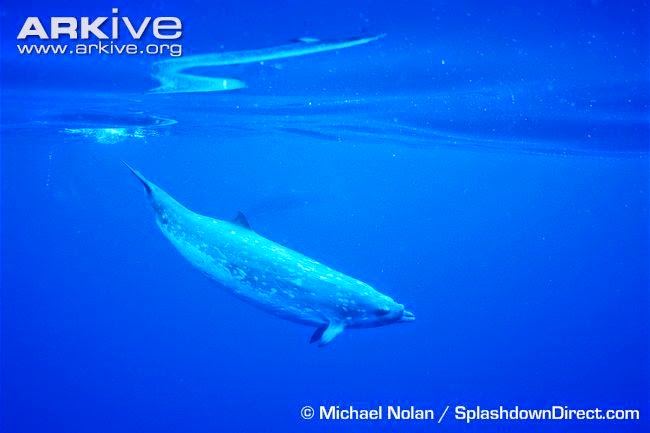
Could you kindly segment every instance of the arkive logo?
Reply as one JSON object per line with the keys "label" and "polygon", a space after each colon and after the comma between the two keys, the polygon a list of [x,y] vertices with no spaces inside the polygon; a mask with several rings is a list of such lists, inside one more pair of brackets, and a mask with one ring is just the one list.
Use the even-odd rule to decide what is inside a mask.
{"label": "arkive logo", "polygon": [[183,36],[183,24],[180,18],[173,16],[146,17],[134,19],[127,16],[121,16],[117,7],[111,8],[112,16],[91,17],[55,16],[42,20],[35,15],[26,18],[17,36],[17,49],[20,55],[74,55],[78,56],[101,55],[167,55],[173,57],[182,56],[183,46],[177,41]]}
{"label": "arkive logo", "polygon": [[132,19],[127,16],[119,16],[119,8],[113,7],[111,17],[105,16],[92,18],[87,16],[79,17],[62,16],[52,17],[45,24],[36,16],[27,17],[17,37],[18,40],[32,40],[36,38],[42,40],[57,40],[62,37],[66,37],[72,40],[87,40],[93,38],[101,40],[115,40],[125,37],[129,37],[134,40],[139,40],[149,32],[158,40],[175,40],[182,37],[182,22],[180,18],[171,16],[155,17],[147,16],[142,19]]}

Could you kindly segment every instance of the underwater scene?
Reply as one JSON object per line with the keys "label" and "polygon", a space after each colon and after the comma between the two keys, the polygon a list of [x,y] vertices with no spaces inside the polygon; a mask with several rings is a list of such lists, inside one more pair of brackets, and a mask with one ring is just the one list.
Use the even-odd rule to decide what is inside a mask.
{"label": "underwater scene", "polygon": [[181,1],[11,2],[0,4],[0,178],[0,432],[345,432],[650,432],[650,164],[650,17],[648,1],[581,0],[540,2],[422,1]]}

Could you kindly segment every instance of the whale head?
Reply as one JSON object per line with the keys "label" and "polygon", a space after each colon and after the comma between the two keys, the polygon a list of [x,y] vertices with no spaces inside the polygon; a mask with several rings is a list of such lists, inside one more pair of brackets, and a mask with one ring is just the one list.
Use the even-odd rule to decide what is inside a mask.
{"label": "whale head", "polygon": [[347,327],[354,328],[362,328],[383,326],[395,323],[415,321],[415,315],[411,312],[405,309],[404,305],[398,303],[387,296],[383,295],[381,297],[386,299],[381,302],[373,302],[366,307],[366,313],[352,319],[347,325]]}
{"label": "whale head", "polygon": [[310,342],[312,343],[317,342],[322,347],[330,342],[347,328],[366,328],[377,327],[396,323],[411,322],[415,320],[415,315],[411,312],[405,309],[404,305],[398,303],[391,298],[376,291],[376,296],[371,296],[361,300],[357,299],[354,309],[334,317],[330,319],[328,324],[317,329],[312,336]]}

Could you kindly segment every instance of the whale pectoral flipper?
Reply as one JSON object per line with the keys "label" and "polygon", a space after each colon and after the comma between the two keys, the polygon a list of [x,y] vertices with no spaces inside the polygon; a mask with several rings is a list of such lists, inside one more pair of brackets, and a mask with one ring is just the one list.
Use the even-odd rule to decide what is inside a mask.
{"label": "whale pectoral flipper", "polygon": [[317,328],[312,335],[310,339],[310,344],[320,340],[327,327],[323,326],[324,327]]}
{"label": "whale pectoral flipper", "polygon": [[318,342],[318,345],[321,347],[329,343],[345,329],[344,323],[331,322],[327,327],[321,327],[316,330],[310,339],[310,343]]}

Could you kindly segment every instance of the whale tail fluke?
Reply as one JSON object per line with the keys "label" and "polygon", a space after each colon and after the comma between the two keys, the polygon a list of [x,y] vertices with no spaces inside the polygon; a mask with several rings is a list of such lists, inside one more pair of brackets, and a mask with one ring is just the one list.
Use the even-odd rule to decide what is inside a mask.
{"label": "whale tail fluke", "polygon": [[143,185],[149,201],[157,215],[158,218],[167,218],[170,212],[176,212],[178,215],[189,211],[163,190],[143,176],[139,171],[129,166],[126,162],[122,161],[123,163],[129,170],[141,183]]}
{"label": "whale tail fluke", "polygon": [[126,163],[127,162],[122,161],[122,162],[131,172],[143,185],[147,194],[147,195],[151,195],[152,191],[151,183],[138,171],[133,168]]}

